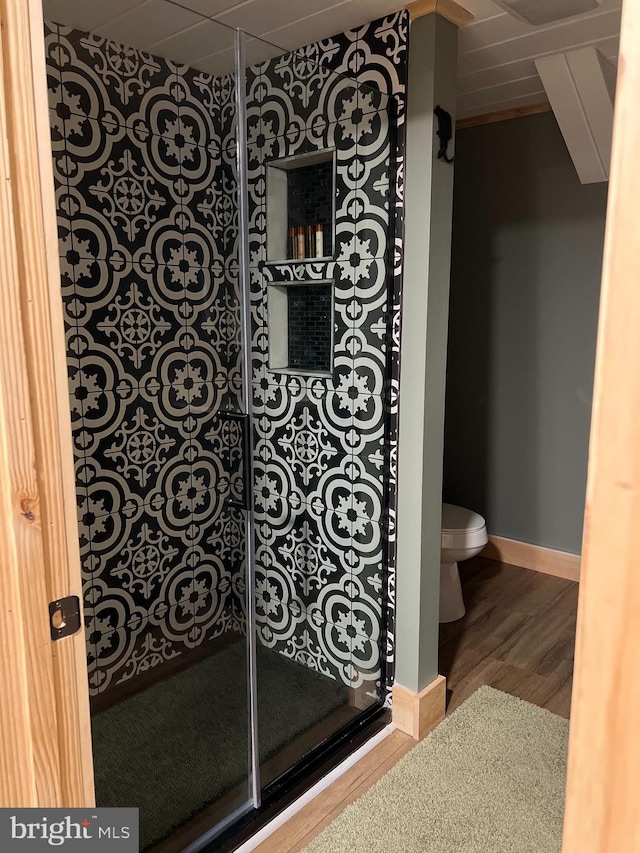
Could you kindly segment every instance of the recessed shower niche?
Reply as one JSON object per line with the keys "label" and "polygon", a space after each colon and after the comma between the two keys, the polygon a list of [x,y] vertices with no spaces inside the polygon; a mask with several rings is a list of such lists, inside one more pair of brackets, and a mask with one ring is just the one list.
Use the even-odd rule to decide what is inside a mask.
{"label": "recessed shower niche", "polygon": [[333,281],[326,280],[317,282],[290,282],[269,284],[267,295],[269,338],[269,370],[291,373],[322,375],[331,375],[333,350]]}
{"label": "recessed shower niche", "polygon": [[333,258],[335,210],[335,180],[336,164],[334,148],[290,157],[270,162],[266,169],[267,187],[266,191],[267,223],[267,260],[274,262],[288,260],[304,261],[327,260]]}

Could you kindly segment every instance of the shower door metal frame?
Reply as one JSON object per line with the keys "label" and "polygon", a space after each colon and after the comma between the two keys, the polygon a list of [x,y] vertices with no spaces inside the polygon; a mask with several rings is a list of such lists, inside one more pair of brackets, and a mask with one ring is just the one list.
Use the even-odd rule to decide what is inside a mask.
{"label": "shower door metal frame", "polygon": [[252,401],[251,384],[252,376],[249,253],[248,178],[246,151],[247,138],[246,117],[245,32],[236,28],[234,40],[236,123],[236,149],[239,259],[239,293],[241,313],[241,346],[243,375],[241,413],[220,413],[242,422],[243,450],[243,505],[231,504],[244,514],[246,563],[245,568],[247,627],[247,705],[249,713],[249,740],[248,759],[250,799],[212,827],[185,849],[184,853],[198,853],[249,812],[260,808],[262,801],[258,740],[257,683],[255,595],[255,548],[254,535],[252,424]]}

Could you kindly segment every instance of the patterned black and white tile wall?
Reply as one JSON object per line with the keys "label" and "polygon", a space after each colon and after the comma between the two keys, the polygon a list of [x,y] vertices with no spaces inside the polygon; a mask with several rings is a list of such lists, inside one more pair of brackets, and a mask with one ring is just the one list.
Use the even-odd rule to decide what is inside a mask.
{"label": "patterned black and white tile wall", "polygon": [[[392,680],[395,555],[395,513],[399,320],[402,273],[402,191],[408,16],[403,12],[252,68],[248,91],[249,181],[253,338],[252,342],[257,534],[257,618],[262,642],[321,672],[374,695],[387,694]],[[265,195],[266,169],[270,162],[329,149],[336,151],[334,259],[328,262],[272,263],[266,261],[267,209]],[[334,283],[333,371],[330,376],[297,375],[269,369],[268,288],[280,282],[297,282],[296,288],[328,280]]]}
{"label": "patterned black and white tile wall", "polygon": [[76,470],[91,692],[101,692],[227,631],[242,631],[243,578],[241,572],[243,541],[241,522],[226,506],[234,447],[231,423],[215,417],[220,410],[239,406],[241,375],[239,342],[236,179],[233,147],[235,111],[232,78],[214,78],[99,37],[53,24],[46,26],[47,67]]}
{"label": "patterned black and white tile wall", "polygon": [[[244,632],[244,517],[225,503],[239,489],[241,453],[236,422],[218,415],[240,409],[242,376],[239,329],[238,224],[233,77],[218,78],[53,23],[46,30],[47,61],[83,569],[91,691],[102,692],[226,632]],[[247,70],[255,492],[258,575],[256,602],[260,642],[335,679],[382,692],[383,660],[389,685],[393,665],[394,539],[399,329],[402,270],[402,194],[408,15],[400,13]],[[332,262],[266,264],[265,166],[270,160],[334,147],[337,153],[336,229]],[[334,282],[333,375],[289,375],[268,370],[267,286],[278,281]]]}

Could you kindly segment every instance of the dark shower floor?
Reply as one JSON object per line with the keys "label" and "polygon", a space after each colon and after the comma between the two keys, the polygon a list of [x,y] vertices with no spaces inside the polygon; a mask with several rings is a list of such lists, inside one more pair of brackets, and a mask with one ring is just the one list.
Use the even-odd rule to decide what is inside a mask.
{"label": "dark shower floor", "polygon": [[[247,673],[245,644],[237,643],[93,716],[92,725],[97,805],[102,807],[137,806],[140,810],[140,849],[151,846],[198,813],[202,808],[245,782],[248,776]],[[349,688],[258,645],[257,661],[259,677],[258,704],[261,764],[299,736],[349,702]]]}

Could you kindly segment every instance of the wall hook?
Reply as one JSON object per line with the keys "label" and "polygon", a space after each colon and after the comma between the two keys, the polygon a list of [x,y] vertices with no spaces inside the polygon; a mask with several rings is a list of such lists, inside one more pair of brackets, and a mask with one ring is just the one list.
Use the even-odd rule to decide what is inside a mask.
{"label": "wall hook", "polygon": [[438,105],[433,111],[438,120],[438,127],[437,134],[440,141],[440,145],[438,153],[438,159],[443,159],[447,164],[451,164],[455,161],[455,156],[450,158],[447,154],[447,150],[448,144],[453,135],[452,118],[450,114]]}

